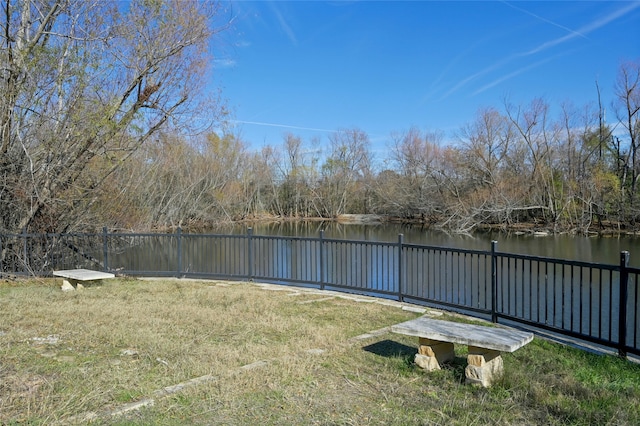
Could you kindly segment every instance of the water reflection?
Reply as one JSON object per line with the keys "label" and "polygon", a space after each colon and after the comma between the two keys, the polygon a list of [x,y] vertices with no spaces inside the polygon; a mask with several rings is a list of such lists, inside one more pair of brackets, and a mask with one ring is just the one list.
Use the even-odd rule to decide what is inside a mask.
{"label": "water reflection", "polygon": [[563,259],[612,264],[618,264],[620,260],[620,251],[627,251],[631,253],[631,265],[640,267],[640,237],[621,235],[623,236],[592,237],[573,235],[560,235],[536,236],[529,234],[518,235],[494,232],[478,232],[471,235],[454,234],[431,229],[416,225],[394,224],[343,224],[332,222],[311,221],[307,222],[260,223],[249,225],[231,225],[218,228],[212,232],[220,233],[245,234],[250,226],[255,235],[313,237],[317,237],[322,229],[326,238],[362,240],[369,241],[397,242],[399,233],[404,235],[404,242],[434,246],[482,250],[489,250],[491,240],[497,240],[498,250],[503,252],[542,256]]}

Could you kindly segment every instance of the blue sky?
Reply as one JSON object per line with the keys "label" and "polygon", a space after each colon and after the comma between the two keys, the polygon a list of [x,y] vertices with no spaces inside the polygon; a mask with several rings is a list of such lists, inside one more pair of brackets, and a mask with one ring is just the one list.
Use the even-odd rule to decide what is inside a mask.
{"label": "blue sky", "polygon": [[392,132],[404,132],[413,126],[425,131],[439,131],[452,140],[460,127],[472,121],[480,108],[491,106],[501,109],[506,98],[512,103],[525,105],[539,96],[555,107],[567,101],[579,106],[597,101],[596,80],[606,107],[613,99],[613,86],[621,60],[640,60],[640,1],[408,1],[234,1],[229,4],[234,18],[233,24],[215,48],[214,84],[220,88],[232,112],[234,130],[253,148],[282,144],[284,133],[291,132],[307,142],[318,137],[321,144],[328,144],[328,134],[343,128],[358,128],[369,134],[373,151],[384,151]]}

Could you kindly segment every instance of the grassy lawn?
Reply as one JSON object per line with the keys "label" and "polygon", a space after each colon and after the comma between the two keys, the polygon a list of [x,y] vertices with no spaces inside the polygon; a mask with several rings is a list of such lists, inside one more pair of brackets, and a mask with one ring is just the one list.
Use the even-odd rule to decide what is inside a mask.
{"label": "grassy lawn", "polygon": [[[96,424],[184,425],[307,424],[331,425],[520,424],[640,424],[640,366],[611,356],[597,355],[538,339],[512,354],[504,354],[505,376],[490,389],[464,385],[465,347],[456,347],[457,359],[441,371],[426,373],[412,364],[417,345],[416,339],[386,332],[364,339],[352,338],[421,315],[392,306],[303,291],[290,287],[264,287],[256,284],[185,280],[161,280],[151,281],[116,279],[79,291],[63,293],[55,280],[0,283],[0,424],[84,424],[90,419]],[[140,403],[136,410],[125,410],[133,403]]]}

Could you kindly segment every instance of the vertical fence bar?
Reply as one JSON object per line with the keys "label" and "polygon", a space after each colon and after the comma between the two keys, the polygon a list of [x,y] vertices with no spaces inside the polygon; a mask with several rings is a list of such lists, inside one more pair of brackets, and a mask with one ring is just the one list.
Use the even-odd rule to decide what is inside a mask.
{"label": "vertical fence bar", "polygon": [[628,288],[628,269],[630,256],[628,251],[622,251],[620,258],[620,289],[619,294],[620,298],[619,303],[618,339],[618,352],[620,357],[626,357],[626,343],[627,321],[627,310]]}
{"label": "vertical fence bar", "polygon": [[105,272],[108,272],[109,268],[108,267],[108,234],[107,227],[103,227],[103,268]]}
{"label": "vertical fence bar", "polygon": [[638,308],[640,299],[639,294],[638,278],[639,278],[637,273],[635,273],[633,283],[634,281],[633,289],[634,287],[634,301],[633,318],[632,322],[633,326],[633,334],[632,343],[635,348],[639,347],[638,346]]}
{"label": "vertical fence bar", "polygon": [[498,323],[497,308],[497,294],[498,290],[497,275],[497,254],[496,256],[497,241],[493,240],[491,243],[491,275],[492,297],[492,310],[491,308],[492,316],[492,323]]}
{"label": "vertical fence bar", "polygon": [[403,259],[402,255],[403,247],[403,242],[404,238],[403,234],[399,234],[398,237],[398,286],[397,284],[398,292],[398,300],[402,303],[404,298],[403,295],[402,287],[403,275]]}
{"label": "vertical fence bar", "polygon": [[[608,332],[607,337],[610,341],[614,342],[613,331],[613,323],[614,311],[615,310],[611,309],[613,298],[613,290],[614,284],[613,271],[610,271],[610,277],[608,289],[609,289],[608,299],[611,307],[607,310],[609,318],[607,322],[608,324]],[[620,272],[622,275],[622,268]]]}
{"label": "vertical fence bar", "polygon": [[181,275],[182,271],[182,232],[181,227],[178,227],[177,230],[177,275],[178,279]]}
{"label": "vertical fence bar", "polygon": [[320,283],[320,290],[324,290],[325,285],[324,266],[324,230],[320,230],[319,237],[319,261]]}
{"label": "vertical fence bar", "polygon": [[247,251],[248,263],[247,267],[248,275],[248,280],[253,282],[253,246],[252,242],[253,230],[250,226],[247,230]]}

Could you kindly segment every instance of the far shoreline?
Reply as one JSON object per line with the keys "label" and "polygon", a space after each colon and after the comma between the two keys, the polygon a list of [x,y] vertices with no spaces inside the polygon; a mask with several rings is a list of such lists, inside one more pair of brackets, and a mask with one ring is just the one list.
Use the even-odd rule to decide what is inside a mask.
{"label": "far shoreline", "polygon": [[573,228],[563,228],[557,225],[536,222],[496,223],[482,223],[474,225],[466,230],[457,230],[442,226],[443,222],[432,218],[410,218],[372,214],[343,214],[332,218],[320,217],[288,217],[268,215],[262,215],[235,220],[215,221],[199,221],[161,226],[153,226],[150,230],[157,232],[174,232],[179,228],[184,232],[200,232],[226,226],[260,224],[271,224],[305,222],[332,222],[347,225],[370,225],[401,224],[448,232],[464,234],[495,232],[503,234],[532,235],[540,237],[558,235],[569,235],[599,237],[640,236],[640,229],[627,229],[623,224],[612,222],[604,222],[600,224],[592,224],[585,230]]}

